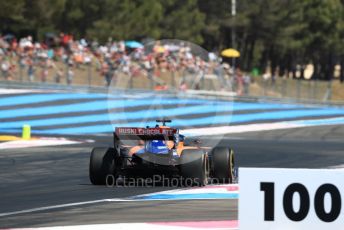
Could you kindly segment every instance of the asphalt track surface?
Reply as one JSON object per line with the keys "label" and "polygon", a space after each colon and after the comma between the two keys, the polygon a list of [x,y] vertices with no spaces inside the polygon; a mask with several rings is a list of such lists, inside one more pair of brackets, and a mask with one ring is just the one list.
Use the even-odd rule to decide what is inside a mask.
{"label": "asphalt track surface", "polygon": [[[0,150],[0,228],[55,226],[134,222],[218,220],[237,220],[237,200],[152,201],[118,202],[107,202],[71,207],[60,208],[1,217],[1,213],[5,213],[46,206],[114,198],[120,198],[170,189],[169,187],[129,187],[108,188],[104,186],[94,186],[90,184],[88,177],[88,167],[90,151],[93,146],[104,146],[111,145],[111,136],[95,137],[96,143],[79,145]],[[272,131],[266,132],[255,132],[231,135],[226,136],[220,144],[230,144],[236,153],[236,164],[241,167],[276,167],[299,168],[317,168],[340,167],[344,164],[344,126],[320,126],[316,127]]]}

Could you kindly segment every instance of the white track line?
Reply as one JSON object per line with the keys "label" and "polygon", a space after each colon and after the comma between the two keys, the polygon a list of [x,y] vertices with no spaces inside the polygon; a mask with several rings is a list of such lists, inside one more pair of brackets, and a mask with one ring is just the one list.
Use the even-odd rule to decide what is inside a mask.
{"label": "white track line", "polygon": [[335,118],[314,119],[304,120],[299,120],[276,122],[269,123],[249,124],[245,125],[223,126],[206,128],[202,128],[188,129],[181,130],[181,133],[185,135],[198,136],[204,136],[221,135],[228,134],[249,132],[264,131],[284,129],[300,128],[307,127],[319,126],[328,125],[339,125],[343,124],[344,117],[337,117]]}
{"label": "white track line", "polygon": [[127,200],[119,199],[100,199],[102,200],[97,200],[81,202],[70,203],[57,205],[49,206],[42,207],[29,209],[11,212],[4,213],[0,213],[0,217],[10,216],[12,215],[25,214],[29,213],[42,211],[56,209],[70,207],[85,205],[92,204],[108,202],[122,201],[126,201]]}
{"label": "white track line", "polygon": [[84,143],[88,143],[95,142],[92,140],[82,140],[84,141],[71,140],[64,138],[38,138],[40,139],[24,140],[19,140],[11,141],[0,143],[0,149],[8,149],[19,148],[38,147],[48,146],[67,145]]}
{"label": "white track line", "polygon": [[283,122],[279,122],[281,123],[270,123],[252,124],[246,125],[226,126],[206,128],[187,129],[181,130],[181,133],[187,135],[208,136],[215,135],[219,135],[235,133],[253,132],[256,131],[264,131],[282,129],[305,127],[300,124],[294,124]]}
{"label": "white track line", "polygon": [[20,94],[31,93],[48,92],[53,92],[51,91],[44,90],[40,90],[24,89],[8,89],[0,88],[0,94]]}

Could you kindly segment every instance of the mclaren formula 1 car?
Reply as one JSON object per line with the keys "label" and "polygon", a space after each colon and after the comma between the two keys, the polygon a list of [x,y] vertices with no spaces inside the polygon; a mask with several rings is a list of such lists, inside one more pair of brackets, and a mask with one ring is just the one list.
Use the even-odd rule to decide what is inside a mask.
{"label": "mclaren formula 1 car", "polygon": [[147,177],[154,175],[161,175],[169,177],[178,178],[182,181],[188,181],[188,185],[197,185],[202,186],[207,184],[211,178],[216,178],[219,183],[233,183],[235,175],[234,166],[234,152],[228,147],[216,147],[212,148],[203,146],[200,140],[196,139],[186,139],[184,135],[180,134],[178,129],[165,126],[171,120],[157,120],[158,124],[162,122],[162,126],[148,127],[145,128],[123,127],[116,128],[113,135],[114,139],[114,146],[110,148],[93,148],[90,159],[89,172],[90,181],[95,185],[105,185],[110,174],[112,178],[119,178],[124,177],[128,178]]}

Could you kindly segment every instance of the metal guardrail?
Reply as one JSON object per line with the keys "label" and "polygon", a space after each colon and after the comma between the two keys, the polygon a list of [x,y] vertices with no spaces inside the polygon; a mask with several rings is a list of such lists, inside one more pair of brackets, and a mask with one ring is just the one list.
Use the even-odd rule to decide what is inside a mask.
{"label": "metal guardrail", "polygon": [[[154,91],[154,93],[164,95],[171,96],[175,96],[187,98],[193,97],[202,98],[214,99],[227,100],[244,101],[253,102],[265,102],[267,101],[272,102],[285,103],[317,105],[338,106],[344,106],[344,101],[327,101],[307,99],[283,98],[279,97],[267,96],[253,96],[249,95],[239,96],[234,92],[211,91],[203,90],[188,90],[185,92],[179,92],[175,90],[170,91]],[[62,85],[43,83],[24,83],[20,82],[8,81],[0,81],[0,88],[23,89],[29,89],[50,90],[64,92],[74,92],[97,93],[109,93],[109,89],[107,87],[99,86],[70,85]],[[129,89],[116,89],[114,90],[127,93],[136,94],[140,92],[149,93],[153,92],[151,90]]]}

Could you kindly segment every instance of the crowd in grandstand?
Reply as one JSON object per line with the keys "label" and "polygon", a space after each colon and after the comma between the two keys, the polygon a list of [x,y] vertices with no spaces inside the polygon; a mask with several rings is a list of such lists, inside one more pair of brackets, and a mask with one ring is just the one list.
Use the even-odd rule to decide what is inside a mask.
{"label": "crowd in grandstand", "polygon": [[[227,63],[220,63],[220,58],[213,53],[209,53],[208,57],[200,57],[194,54],[190,46],[182,43],[176,44],[163,44],[156,42],[148,49],[138,42],[132,41],[128,42],[122,41],[114,41],[110,39],[106,44],[100,44],[96,41],[89,41],[85,39],[76,40],[70,35],[61,33],[58,37],[48,33],[42,42],[35,41],[29,36],[18,39],[11,35],[0,36],[0,59],[2,79],[10,80],[19,75],[21,81],[35,81],[46,82],[49,74],[55,83],[65,82],[72,85],[75,74],[75,70],[82,66],[91,66],[95,68],[99,76],[102,76],[106,85],[109,86],[112,79],[119,73],[126,74],[130,76],[142,76],[144,75],[150,79],[159,79],[160,75],[165,72],[179,72],[184,76],[191,73],[201,79],[204,75],[211,74],[218,76],[223,85],[235,85],[239,94],[247,93],[249,78],[241,73],[239,69],[234,72]],[[178,86],[180,90],[185,90],[189,87],[196,89],[201,89],[200,84],[195,84],[188,86],[183,78],[182,78]],[[168,90],[168,86],[155,83],[155,90]]]}

